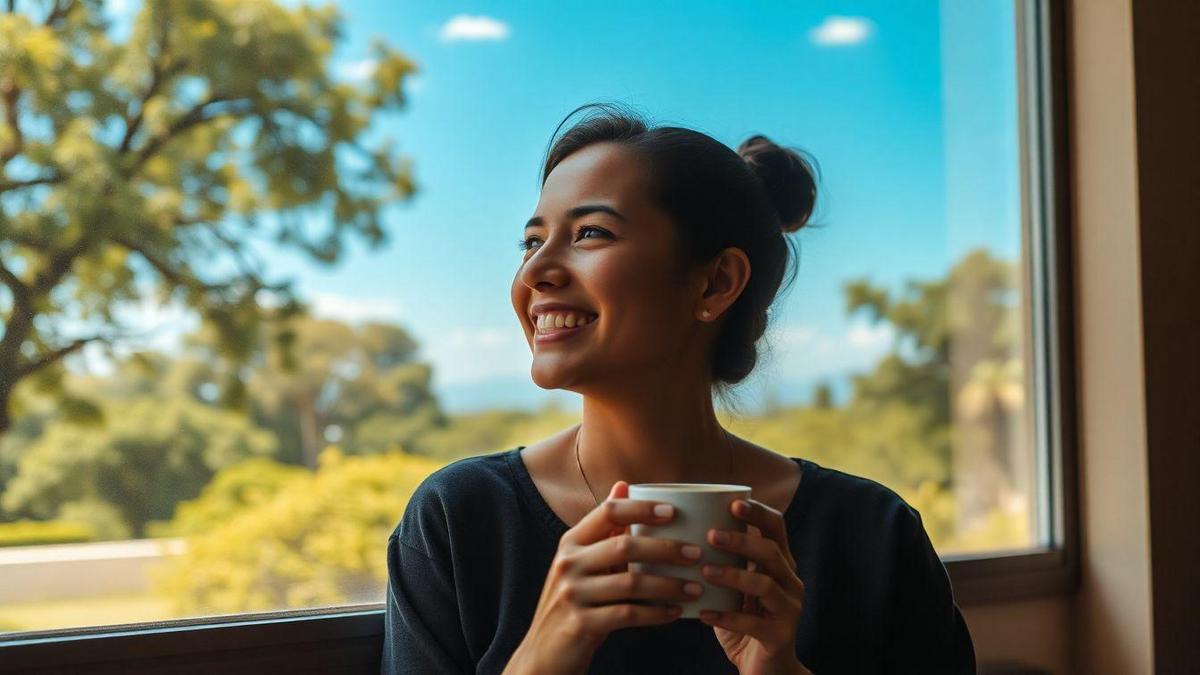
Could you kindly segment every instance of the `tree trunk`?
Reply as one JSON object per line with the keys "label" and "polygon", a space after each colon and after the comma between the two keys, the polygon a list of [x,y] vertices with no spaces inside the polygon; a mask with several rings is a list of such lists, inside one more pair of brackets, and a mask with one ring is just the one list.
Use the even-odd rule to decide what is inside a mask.
{"label": "tree trunk", "polygon": [[317,469],[317,458],[320,447],[320,431],[313,397],[306,392],[300,392],[295,397],[300,428],[301,456],[305,465],[312,469]]}

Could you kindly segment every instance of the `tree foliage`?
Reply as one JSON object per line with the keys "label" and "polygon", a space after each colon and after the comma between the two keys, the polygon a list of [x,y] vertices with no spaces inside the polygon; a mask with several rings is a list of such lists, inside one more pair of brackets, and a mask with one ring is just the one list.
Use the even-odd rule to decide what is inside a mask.
{"label": "tree foliage", "polygon": [[[318,471],[296,479],[283,478],[275,483],[283,486],[272,497],[238,512],[208,530],[188,538],[186,554],[166,564],[158,576],[158,589],[173,599],[180,615],[223,613],[380,601],[387,568],[383,547],[411,495],[423,479],[444,464],[437,461],[396,452],[370,456],[346,457],[334,447],[323,451]],[[206,493],[199,501],[180,512],[220,510],[202,504],[205,500],[224,499],[215,493]],[[283,465],[276,465],[274,471],[287,471]]]}
{"label": "tree foliage", "polygon": [[41,519],[81,520],[92,524],[101,537],[142,536],[147,521],[170,518],[178,501],[197,495],[217,471],[251,457],[271,455],[277,445],[274,437],[249,423],[244,416],[183,398],[142,397],[103,404],[110,409],[106,424],[89,427],[72,424],[51,425],[21,457],[16,475],[3,491],[3,508],[9,512]]}
{"label": "tree foliage", "polygon": [[424,431],[447,423],[431,390],[432,367],[417,359],[418,344],[402,326],[371,322],[357,327],[338,322],[298,315],[273,326],[274,334],[264,334],[257,344],[250,347],[246,364],[234,368],[215,357],[219,346],[210,330],[191,337],[179,384],[199,398],[231,380],[245,387],[221,402],[250,412],[257,423],[275,433],[281,444],[280,460],[315,467],[318,451],[331,441],[353,453],[378,453],[400,445],[408,447]]}
{"label": "tree foliage", "polygon": [[399,52],[377,42],[372,73],[361,85],[340,81],[332,75],[331,58],[342,31],[334,7],[291,6],[268,0],[145,0],[126,39],[113,39],[102,2],[94,0],[26,0],[0,13],[0,313],[6,326],[0,342],[0,434],[10,428],[10,404],[16,384],[33,376],[42,390],[60,390],[62,360],[92,342],[110,346],[136,337],[123,309],[145,298],[179,302],[196,311],[219,337],[223,356],[244,360],[264,317],[292,312],[299,306],[287,282],[266,277],[256,252],[263,246],[292,246],[320,263],[337,261],[348,237],[376,245],[385,239],[382,207],[415,192],[409,163],[386,144],[368,145],[369,125],[379,114],[405,105],[402,82],[416,67]]}

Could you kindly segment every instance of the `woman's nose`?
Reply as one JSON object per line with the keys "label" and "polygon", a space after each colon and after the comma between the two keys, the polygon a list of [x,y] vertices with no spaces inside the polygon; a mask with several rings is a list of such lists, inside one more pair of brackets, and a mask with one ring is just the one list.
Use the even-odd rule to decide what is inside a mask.
{"label": "woman's nose", "polygon": [[562,252],[549,247],[545,244],[541,244],[523,264],[520,274],[521,281],[532,290],[543,284],[549,284],[555,286],[563,285],[570,278]]}

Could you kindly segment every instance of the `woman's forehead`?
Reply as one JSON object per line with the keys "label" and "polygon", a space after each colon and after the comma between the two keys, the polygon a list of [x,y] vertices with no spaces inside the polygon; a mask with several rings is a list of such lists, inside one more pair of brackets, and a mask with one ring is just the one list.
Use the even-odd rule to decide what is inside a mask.
{"label": "woman's forehead", "polygon": [[623,212],[633,211],[645,206],[646,195],[645,170],[638,158],[628,149],[613,143],[598,143],[579,150],[562,160],[549,175],[541,191],[537,215],[543,218],[557,219],[577,204],[588,202],[605,203]]}

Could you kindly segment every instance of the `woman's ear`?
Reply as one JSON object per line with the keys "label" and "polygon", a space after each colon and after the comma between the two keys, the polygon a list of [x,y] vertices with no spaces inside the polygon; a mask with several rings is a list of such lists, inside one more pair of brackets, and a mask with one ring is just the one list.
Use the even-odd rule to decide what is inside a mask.
{"label": "woman's ear", "polygon": [[751,272],[750,261],[742,249],[735,247],[727,247],[714,260],[706,266],[702,293],[696,312],[697,318],[708,321],[715,321],[735,302],[748,282]]}

